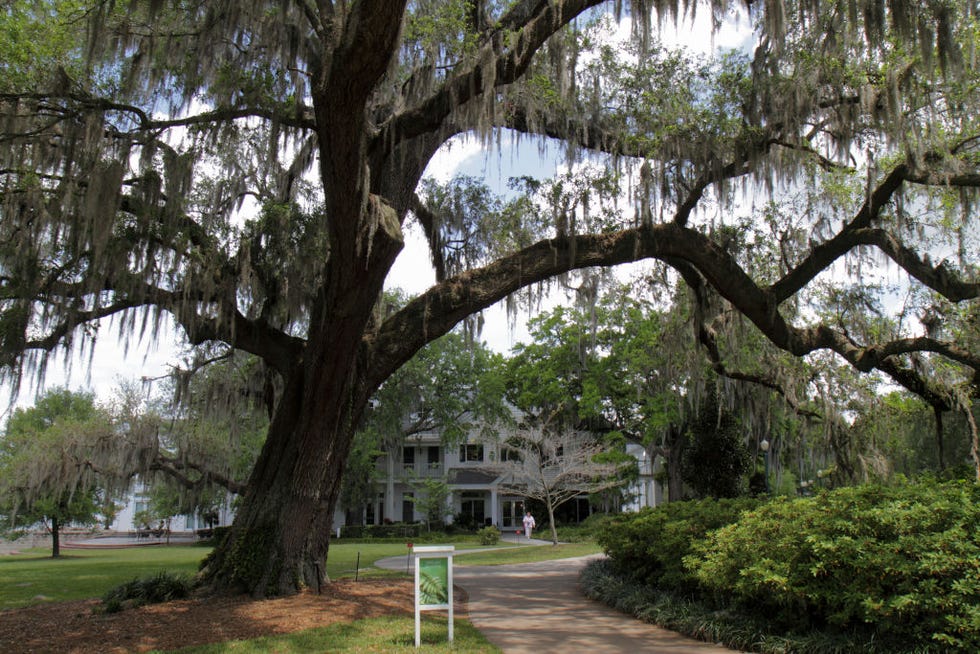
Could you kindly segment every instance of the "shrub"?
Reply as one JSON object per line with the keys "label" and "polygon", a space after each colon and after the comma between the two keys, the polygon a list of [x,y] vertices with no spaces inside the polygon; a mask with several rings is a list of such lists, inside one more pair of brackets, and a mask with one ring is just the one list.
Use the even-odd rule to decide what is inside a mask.
{"label": "shrub", "polygon": [[362,539],[391,539],[418,538],[423,532],[425,526],[421,523],[389,523],[378,525],[345,525],[340,528],[340,534],[341,538]]}
{"label": "shrub", "polygon": [[134,579],[108,591],[103,598],[103,609],[107,614],[152,603],[160,603],[188,597],[193,586],[192,578],[185,574],[162,571],[149,577]]}
{"label": "shrub", "polygon": [[619,572],[648,584],[688,592],[696,590],[697,584],[690,572],[684,568],[683,557],[690,553],[692,543],[702,538],[710,531],[736,521],[741,513],[758,505],[762,500],[750,498],[733,499],[708,499],[684,502],[673,502],[654,508],[645,508],[636,513],[618,515],[607,521],[597,535],[597,541],[612,560]]}
{"label": "shrub", "polygon": [[481,526],[481,522],[476,519],[473,515],[469,514],[460,513],[453,516],[452,524],[454,528],[463,531],[476,532]]}
{"label": "shrub", "polygon": [[742,516],[738,523],[722,528],[695,545],[686,565],[704,587],[733,598],[740,605],[764,612],[788,628],[829,625],[839,629],[872,628],[881,639],[899,646],[966,651],[980,651],[980,498],[977,484],[924,482],[897,488],[874,486],[844,488],[812,498],[770,503]]}
{"label": "shrub", "polygon": [[494,526],[488,526],[481,529],[477,532],[481,545],[488,546],[496,545],[499,541],[502,533]]}
{"label": "shrub", "polygon": [[[733,610],[720,610],[709,602],[653,588],[619,576],[609,564],[609,559],[600,559],[585,565],[579,581],[586,596],[640,619],[703,640],[719,643],[736,650],[758,652],[765,654],[836,654],[855,652],[867,654],[899,654],[894,647],[883,647],[872,634],[834,631],[809,631],[805,633],[774,632],[769,616]],[[926,654],[920,649],[917,654]]]}
{"label": "shrub", "polygon": [[584,520],[577,524],[571,525],[559,525],[557,529],[559,542],[581,542],[594,541],[600,532],[604,530],[613,520],[621,514],[593,513]]}

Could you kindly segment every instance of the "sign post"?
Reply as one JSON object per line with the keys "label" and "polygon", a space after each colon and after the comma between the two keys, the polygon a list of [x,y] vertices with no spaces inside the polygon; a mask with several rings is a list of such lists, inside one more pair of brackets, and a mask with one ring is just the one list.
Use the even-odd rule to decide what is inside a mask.
{"label": "sign post", "polygon": [[448,642],[453,643],[454,634],[453,585],[453,558],[454,546],[418,546],[413,548],[415,567],[415,647],[421,647],[421,611],[430,610],[448,610]]}

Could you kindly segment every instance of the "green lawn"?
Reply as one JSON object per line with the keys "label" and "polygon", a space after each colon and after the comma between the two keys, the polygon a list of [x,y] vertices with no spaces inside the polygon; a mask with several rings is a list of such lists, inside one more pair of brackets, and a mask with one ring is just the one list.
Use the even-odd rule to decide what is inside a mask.
{"label": "green lawn", "polygon": [[[144,546],[118,549],[64,550],[61,559],[51,559],[46,549],[32,550],[21,554],[0,557],[0,610],[54,601],[65,601],[101,597],[110,589],[136,578],[148,576],[161,571],[195,573],[202,559],[210,552],[210,548],[199,546]],[[403,571],[384,571],[374,568],[374,562],[382,558],[407,555],[408,551],[404,543],[367,543],[344,542],[331,544],[326,571],[331,578],[362,576],[399,576]],[[491,553],[466,555],[465,564],[489,565],[574,556],[578,553],[563,553],[556,556],[565,546],[554,548],[548,546],[515,548],[511,544]],[[457,549],[479,547],[475,542],[465,542],[457,545]]]}
{"label": "green lawn", "polygon": [[[362,654],[413,653],[419,651],[414,648],[414,619],[410,616],[392,616],[339,624],[276,636],[265,637],[243,641],[233,641],[178,650],[181,654],[263,654],[269,652],[284,654],[312,652],[348,652]],[[426,613],[422,618],[421,641],[425,652],[456,652],[466,654],[495,654],[501,651],[489,642],[468,621],[458,618],[454,619],[454,641],[451,647],[447,641],[447,619],[444,615]]]}
{"label": "green lawn", "polygon": [[0,557],[0,610],[42,603],[48,601],[56,602],[100,597],[110,589],[135,578],[147,576],[163,570],[192,573],[196,571],[201,560],[211,549],[198,546],[143,546],[122,549],[80,550],[65,550],[59,559],[51,559],[49,549],[36,549],[21,554]]}
{"label": "green lawn", "polygon": [[[60,559],[51,559],[47,550],[40,549],[0,558],[0,610],[44,603],[101,597],[110,589],[135,578],[145,577],[164,570],[193,574],[211,548],[200,546],[145,546],[119,549],[66,550]],[[300,652],[315,651],[348,652],[414,652],[414,623],[411,617],[391,616],[247,641],[236,641],[180,651],[199,653]],[[599,548],[590,542],[554,546],[532,546],[514,547],[512,543],[503,543],[496,550],[468,554],[458,551],[479,546],[471,542],[457,543],[457,565],[498,565],[574,557],[598,552]],[[369,543],[344,542],[331,545],[327,569],[332,578],[353,577],[359,565],[361,576],[404,575],[404,571],[381,571],[373,567],[375,560],[395,556],[404,557],[409,553],[404,543]],[[495,653],[500,652],[464,619],[455,620],[455,641],[452,648],[446,642],[446,618],[437,614],[426,614],[423,619],[423,641],[427,652]]]}

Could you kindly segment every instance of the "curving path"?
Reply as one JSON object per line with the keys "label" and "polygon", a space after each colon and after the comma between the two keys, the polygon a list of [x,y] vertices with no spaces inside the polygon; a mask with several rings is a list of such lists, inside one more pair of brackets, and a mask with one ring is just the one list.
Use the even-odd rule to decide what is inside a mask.
{"label": "curving path", "polygon": [[[486,637],[506,654],[538,654],[545,652],[614,654],[618,653],[691,654],[732,653],[728,648],[695,640],[635,619],[584,596],[578,588],[579,573],[585,563],[599,555],[542,562],[499,566],[465,566],[465,556],[454,556],[454,583],[467,591],[468,602],[465,608],[469,619]],[[405,567],[405,557],[377,562],[382,567]]]}

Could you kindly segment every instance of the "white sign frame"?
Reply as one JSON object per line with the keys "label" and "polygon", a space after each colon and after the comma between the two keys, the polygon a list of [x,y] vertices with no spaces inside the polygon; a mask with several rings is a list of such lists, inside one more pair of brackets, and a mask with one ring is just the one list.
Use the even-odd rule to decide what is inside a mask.
{"label": "white sign frame", "polygon": [[[448,610],[448,642],[452,643],[454,639],[453,556],[455,546],[417,546],[413,548],[414,566],[415,628],[415,645],[418,649],[421,645],[421,611],[430,610]],[[445,603],[424,603],[420,587],[422,565],[419,564],[423,559],[427,560],[438,559],[446,559],[446,593],[449,600]]]}

